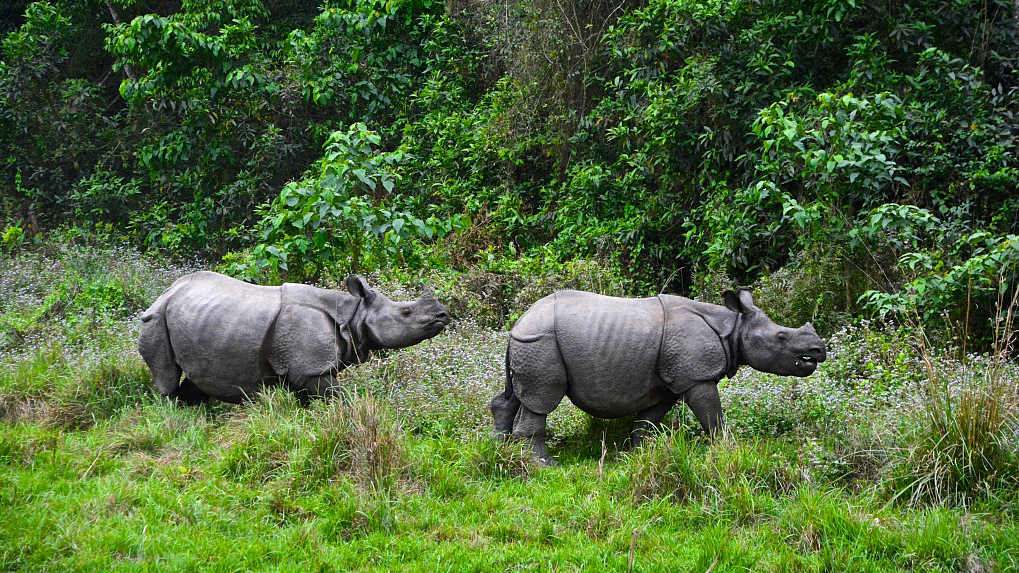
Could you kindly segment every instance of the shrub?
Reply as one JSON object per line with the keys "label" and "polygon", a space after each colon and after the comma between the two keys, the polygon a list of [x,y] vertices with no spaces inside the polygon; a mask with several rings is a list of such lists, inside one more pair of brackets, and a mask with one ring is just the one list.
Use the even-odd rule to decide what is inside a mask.
{"label": "shrub", "polygon": [[926,367],[927,383],[918,408],[898,430],[895,437],[898,444],[895,459],[886,476],[886,487],[892,499],[901,499],[911,504],[928,503],[967,503],[979,496],[994,495],[995,490],[1010,491],[1019,485],[1019,450],[1014,437],[1019,419],[1019,373],[1010,361],[1014,333],[1012,318],[1013,303],[1001,318],[993,355],[982,357],[970,357],[956,369],[949,370],[937,361],[925,336],[919,336],[919,347]]}
{"label": "shrub", "polygon": [[396,166],[405,159],[401,152],[377,152],[381,137],[359,122],[346,130],[332,132],[326,146],[326,154],[305,179],[286,185],[275,200],[260,209],[262,218],[257,228],[259,242],[248,254],[234,254],[228,271],[250,278],[262,275],[284,276],[292,280],[319,279],[325,267],[339,267],[355,271],[370,270],[395,266],[417,268],[425,260],[420,246],[465,225],[465,218],[458,216],[443,220],[433,216],[422,218],[415,215],[407,200],[393,191],[398,181]]}

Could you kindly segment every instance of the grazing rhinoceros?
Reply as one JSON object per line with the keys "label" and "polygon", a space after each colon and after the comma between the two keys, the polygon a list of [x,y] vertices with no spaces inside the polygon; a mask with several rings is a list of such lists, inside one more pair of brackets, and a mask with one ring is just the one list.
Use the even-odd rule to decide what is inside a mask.
{"label": "grazing rhinoceros", "polygon": [[179,278],[143,314],[138,350],[153,373],[154,385],[161,394],[192,402],[213,398],[236,402],[257,392],[263,385],[283,384],[301,396],[319,395],[335,384],[335,372],[366,359],[372,349],[408,347],[437,334],[451,321],[446,308],[435,299],[430,289],[413,302],[394,302],[369,287],[361,276],[355,275],[345,280],[349,293],[289,283],[276,287],[254,285],[213,272],[199,272]]}
{"label": "grazing rhinoceros", "polygon": [[545,446],[546,417],[566,395],[580,409],[598,418],[636,417],[630,440],[637,447],[647,426],[658,423],[679,398],[686,402],[706,431],[713,434],[723,422],[717,384],[721,378],[733,375],[742,364],[778,375],[808,376],[826,357],[824,343],[809,323],[798,329],[779,326],[754,305],[750,291],[743,289],[724,293],[725,307],[669,295],[638,299],[617,298],[581,291],[561,291],[537,301],[513,326],[506,356],[506,388],[490,404],[497,433],[530,439],[537,460],[554,465]]}

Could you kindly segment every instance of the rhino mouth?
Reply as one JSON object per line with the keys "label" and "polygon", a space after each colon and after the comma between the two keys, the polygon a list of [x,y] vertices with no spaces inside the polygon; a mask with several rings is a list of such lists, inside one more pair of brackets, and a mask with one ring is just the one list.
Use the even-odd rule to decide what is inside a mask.
{"label": "rhino mouth", "polygon": [[818,361],[816,357],[805,355],[800,355],[795,360],[795,366],[797,370],[811,374],[817,367]]}

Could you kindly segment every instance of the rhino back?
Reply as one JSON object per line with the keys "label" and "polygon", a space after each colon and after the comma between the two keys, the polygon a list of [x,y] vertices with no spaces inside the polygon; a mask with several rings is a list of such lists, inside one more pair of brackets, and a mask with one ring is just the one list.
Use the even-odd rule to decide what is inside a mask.
{"label": "rhino back", "polygon": [[663,387],[656,371],[663,329],[663,316],[660,302],[656,298],[628,299],[565,290],[556,302],[555,331],[570,380],[568,394],[577,406],[597,416],[612,417],[632,414],[662,400]]}
{"label": "rhino back", "polygon": [[218,397],[238,399],[258,389],[264,376],[271,375],[266,362],[264,342],[279,309],[279,288],[254,285],[214,273],[194,274],[188,282],[177,289],[167,301],[165,312],[170,341],[177,361],[186,374],[200,389]]}

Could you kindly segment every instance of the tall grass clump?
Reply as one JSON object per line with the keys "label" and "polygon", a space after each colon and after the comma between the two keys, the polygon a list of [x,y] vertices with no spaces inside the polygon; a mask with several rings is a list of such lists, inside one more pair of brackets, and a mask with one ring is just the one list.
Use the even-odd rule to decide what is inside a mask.
{"label": "tall grass clump", "polygon": [[404,444],[404,431],[399,421],[391,410],[369,394],[361,395],[347,392],[343,397],[317,403],[312,418],[317,431],[312,440],[310,450],[304,465],[310,477],[319,480],[330,479],[345,472],[356,483],[374,491],[387,491],[408,471],[408,458]]}
{"label": "tall grass clump", "polygon": [[799,479],[789,455],[778,440],[746,439],[738,438],[727,432],[710,443],[690,436],[682,430],[665,432],[656,439],[646,443],[628,456],[631,496],[634,502],[670,498],[677,502],[693,500],[731,506],[738,512],[746,510],[753,512],[753,497],[758,494],[779,494],[791,491]]}
{"label": "tall grass clump", "polygon": [[535,461],[530,451],[530,444],[525,440],[502,439],[498,437],[481,437],[473,442],[467,458],[468,470],[475,476],[489,478],[509,479],[518,478],[525,479],[538,469]]}
{"label": "tall grass clump", "polygon": [[704,456],[704,449],[683,431],[663,433],[655,439],[645,441],[642,447],[632,452],[629,456],[631,497],[635,501],[644,501],[663,498],[672,498],[679,503],[692,497],[701,495],[706,489],[703,476],[698,473],[700,462]]}
{"label": "tall grass clump", "polygon": [[301,406],[294,394],[283,388],[265,388],[252,402],[241,407],[223,425],[219,439],[222,449],[220,465],[223,474],[236,480],[260,483],[296,477],[293,472],[295,461],[300,459],[302,449],[306,449],[313,431],[309,421],[307,410]]}
{"label": "tall grass clump", "polygon": [[126,406],[136,405],[152,394],[151,379],[148,371],[140,359],[111,356],[91,364],[72,370],[65,383],[54,388],[53,393],[47,400],[49,404],[48,422],[53,426],[79,429],[89,427],[104,419],[109,418]]}
{"label": "tall grass clump", "polygon": [[1013,349],[1015,296],[1007,308],[999,313],[992,351],[988,356],[969,356],[956,368],[950,368],[936,358],[925,335],[918,335],[918,350],[923,360],[927,381],[919,406],[896,434],[900,454],[890,470],[888,481],[894,499],[904,499],[913,505],[924,503],[966,503],[981,495],[993,496],[996,491],[1014,490],[1019,484],[1019,455],[1015,438],[1019,416],[1019,374],[1011,359]]}

